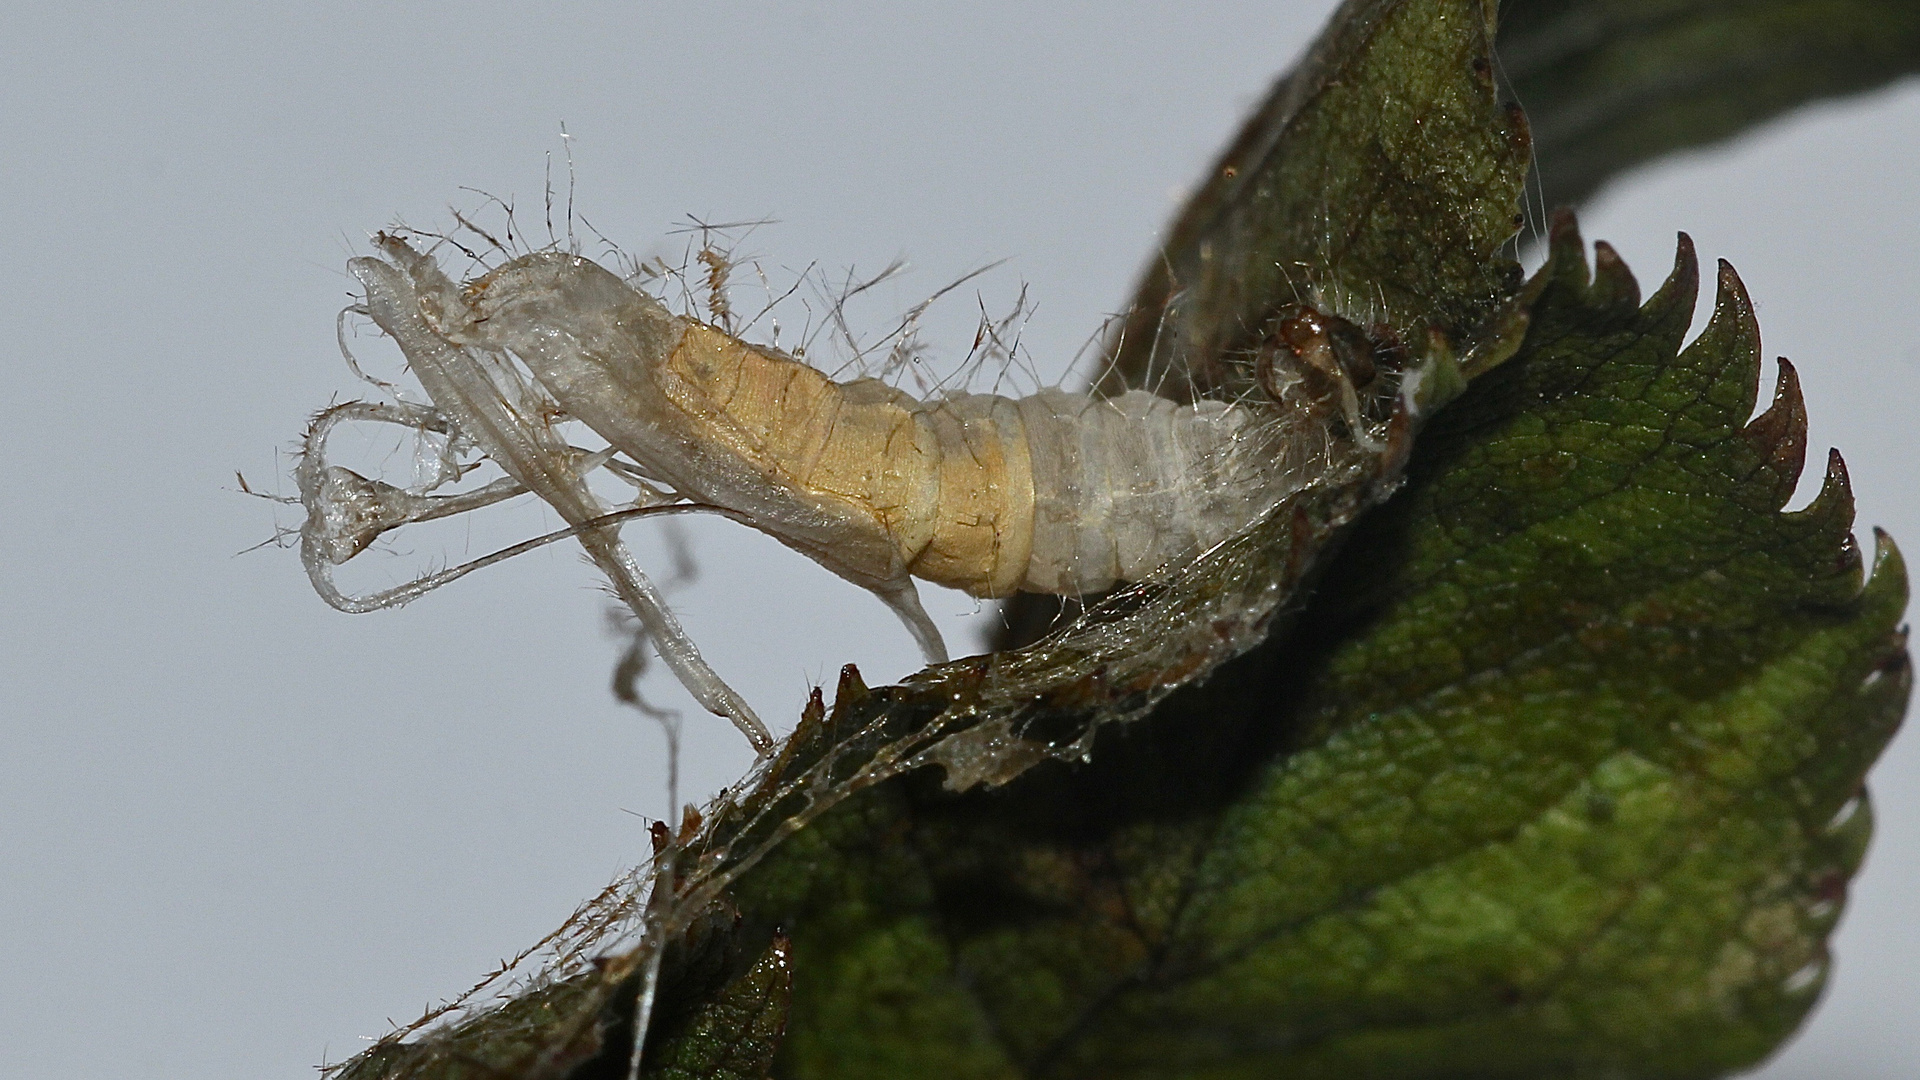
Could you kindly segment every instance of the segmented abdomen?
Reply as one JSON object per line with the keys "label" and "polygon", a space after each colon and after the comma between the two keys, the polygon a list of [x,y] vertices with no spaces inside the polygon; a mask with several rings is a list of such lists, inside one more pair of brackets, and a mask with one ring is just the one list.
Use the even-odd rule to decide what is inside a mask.
{"label": "segmented abdomen", "polygon": [[[939,421],[942,413],[972,420],[987,417],[1009,445],[1002,456],[1025,458],[1025,470],[1005,470],[1010,481],[1025,473],[1023,490],[1012,492],[1028,509],[1001,522],[1001,552],[1019,556],[1015,567],[1006,558],[975,560],[973,572],[933,573],[916,564],[915,575],[981,595],[1004,595],[1017,589],[1077,596],[1103,591],[1118,583],[1144,580],[1156,568],[1225,539],[1267,508],[1266,485],[1235,465],[1253,419],[1248,411],[1213,401],[1184,406],[1138,389],[1110,399],[1051,389],[1017,400],[980,394],[926,403],[939,431],[963,426]],[[939,450],[944,457],[969,456],[973,446],[943,437]],[[966,512],[953,505],[956,493],[942,492],[942,515]],[[1025,536],[1007,533],[1024,527]]]}
{"label": "segmented abdomen", "polygon": [[1137,390],[1109,399],[1050,389],[1019,400],[995,395],[957,395],[921,401],[871,378],[839,383],[797,359],[676,315],[597,265],[577,257],[543,254],[521,258],[468,287],[476,338],[518,354],[567,413],[585,422],[682,496],[727,509],[916,617],[909,575],[989,598],[1026,590],[1081,596],[1147,577],[1157,568],[1232,535],[1276,502],[1273,477],[1291,474],[1245,452],[1258,423],[1270,436],[1274,417],[1214,401],[1183,405]]}
{"label": "segmented abdomen", "polygon": [[[1265,508],[1258,471],[1232,466],[1251,421],[1249,412],[1212,401],[1183,406],[1140,390],[1106,399],[1051,388],[1025,398],[969,394],[921,401],[873,379],[836,383],[803,362],[745,344],[709,326],[691,323],[663,367],[663,394],[754,465],[761,475],[804,501],[841,502],[883,534],[907,574],[986,598],[1026,590],[1079,596],[1144,578],[1159,566],[1229,536]],[[881,561],[849,550],[861,546],[843,531],[832,542],[839,563],[863,563],[874,578],[888,574]],[[809,530],[788,528],[783,539],[801,540]]]}

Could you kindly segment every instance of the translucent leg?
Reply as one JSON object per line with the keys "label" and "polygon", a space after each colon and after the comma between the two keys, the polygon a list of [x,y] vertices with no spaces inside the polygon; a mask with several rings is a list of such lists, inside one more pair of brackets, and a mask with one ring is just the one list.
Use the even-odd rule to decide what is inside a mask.
{"label": "translucent leg", "polygon": [[899,617],[920,647],[928,664],[945,663],[949,657],[942,636],[923,606],[915,586],[909,577],[898,584],[874,589],[874,594]]}
{"label": "translucent leg", "polygon": [[458,289],[431,260],[392,236],[379,241],[394,263],[372,258],[353,259],[349,268],[365,287],[369,316],[397,342],[433,404],[510,476],[547,502],[579,533],[580,542],[648,632],[663,660],[702,706],[733,721],[761,754],[772,748],[772,737],[745,701],[709,667],[622,542],[615,527],[590,524],[605,513],[575,467],[571,449],[546,420],[555,410],[500,353],[451,343],[429,322],[458,323],[466,313]]}

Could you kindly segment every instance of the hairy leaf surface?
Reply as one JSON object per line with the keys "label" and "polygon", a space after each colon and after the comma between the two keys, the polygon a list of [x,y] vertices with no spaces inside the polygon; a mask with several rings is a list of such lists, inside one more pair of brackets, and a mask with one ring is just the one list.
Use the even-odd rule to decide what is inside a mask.
{"label": "hairy leaf surface", "polygon": [[1300,63],[1272,89],[1184,206],[1160,251],[1153,254],[1115,341],[1104,390],[1151,385],[1172,396],[1215,393],[1247,378],[1230,359],[1255,347],[1274,309],[1303,301],[1331,311],[1364,311],[1415,341],[1432,325],[1460,341],[1479,329],[1517,284],[1518,266],[1498,253],[1523,222],[1516,196],[1528,169],[1530,142],[1520,107],[1496,93],[1492,50],[1496,1],[1467,3],[1347,0]]}
{"label": "hairy leaf surface", "polygon": [[741,909],[794,935],[794,1017],[780,1072],[793,1077],[1714,1076],[1758,1060],[1790,1032],[1820,991],[1827,935],[1869,829],[1861,778],[1901,718],[1910,682],[1899,620],[1907,590],[1899,555],[1885,542],[1864,588],[1844,473],[1836,457],[1812,506],[1783,514],[1804,450],[1804,412],[1788,366],[1770,408],[1755,418],[1758,332],[1739,280],[1723,265],[1714,322],[1682,352],[1697,282],[1690,247],[1650,301],[1604,245],[1592,281],[1570,221],[1563,224],[1521,354],[1479,382],[1426,435],[1403,494],[1365,521],[1293,628],[1132,727],[1106,729],[1086,765],[1043,764],[1001,789],[953,795],[924,773],[869,791],[791,840],[739,886]]}

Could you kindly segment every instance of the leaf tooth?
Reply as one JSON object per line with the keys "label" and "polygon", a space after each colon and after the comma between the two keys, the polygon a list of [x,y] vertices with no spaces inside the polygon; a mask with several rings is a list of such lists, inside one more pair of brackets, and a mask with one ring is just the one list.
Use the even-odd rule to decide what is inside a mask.
{"label": "leaf tooth", "polygon": [[1730,373],[1736,375],[1736,384],[1744,393],[1745,404],[1739,407],[1742,416],[1750,413],[1757,397],[1760,335],[1758,323],[1750,296],[1737,272],[1730,262],[1722,258],[1717,264],[1715,305],[1712,316],[1697,340],[1687,351],[1708,359],[1718,356],[1726,358],[1721,370],[1721,378]]}
{"label": "leaf tooth", "polygon": [[794,766],[802,748],[813,748],[818,741],[822,739],[827,715],[820,686],[813,686],[801,712],[795,729],[790,737],[782,741],[776,760],[768,772],[769,776],[787,775]]}
{"label": "leaf tooth", "polygon": [[[1676,241],[1676,250],[1673,268],[1658,290],[1645,303],[1642,310],[1650,319],[1649,326],[1664,321],[1660,316],[1668,316],[1678,324],[1681,338],[1691,321],[1698,293],[1699,278],[1697,253],[1691,237],[1686,232],[1679,232]],[[1676,337],[1675,343],[1676,349],[1680,339]]]}
{"label": "leaf tooth", "polygon": [[1597,241],[1595,245],[1595,272],[1590,297],[1598,305],[1630,314],[1638,309],[1641,303],[1640,286],[1631,271],[1615,249],[1605,241]]}
{"label": "leaf tooth", "polygon": [[1784,505],[1795,487],[1804,467],[1807,444],[1807,413],[1796,370],[1786,358],[1778,358],[1779,370],[1772,402],[1767,409],[1748,422],[1743,432],[1763,460],[1762,468],[1773,472],[1777,508]]}
{"label": "leaf tooth", "polygon": [[1583,294],[1589,283],[1585,246],[1576,215],[1572,209],[1563,207],[1554,211],[1550,219],[1549,234],[1550,255],[1548,265],[1554,277]]}
{"label": "leaf tooth", "polygon": [[799,720],[799,729],[804,730],[818,725],[824,720],[826,712],[820,686],[815,686],[811,688],[808,700],[803,708]]}
{"label": "leaf tooth", "polygon": [[[1881,527],[1876,526],[1871,530],[1875,541],[1875,550],[1871,572],[1872,580],[1876,582],[1882,580],[1883,575],[1890,575],[1886,580],[1897,583],[1904,597],[1907,579],[1903,556],[1891,535]],[[1900,635],[1904,642],[1905,631],[1901,630]]]}
{"label": "leaf tooth", "polygon": [[1849,591],[1857,593],[1864,576],[1864,569],[1858,545],[1851,533],[1854,511],[1854,500],[1847,469],[1841,454],[1837,449],[1830,448],[1825,475],[1820,491],[1812,502],[1801,510],[1785,515],[1788,519],[1806,522],[1817,528],[1828,527],[1841,533],[1831,573],[1850,576],[1853,584]]}
{"label": "leaf tooth", "polygon": [[1757,352],[1759,337],[1758,321],[1748,291],[1734,266],[1727,259],[1718,259],[1717,264],[1717,291],[1714,315],[1709,324],[1709,332],[1717,322],[1727,327],[1723,332],[1737,334],[1736,341],[1751,342]]}
{"label": "leaf tooth", "polygon": [[1814,500],[1798,514],[1820,516],[1832,515],[1844,511],[1850,524],[1853,508],[1853,495],[1851,491],[1849,474],[1842,455],[1837,448],[1829,448],[1827,464],[1821,489]]}
{"label": "leaf tooth", "polygon": [[[1901,626],[1884,638],[1881,652],[1870,669],[1858,685],[1858,693],[1872,714],[1885,720],[1868,738],[1870,743],[1860,762],[1859,783],[1864,786],[1866,773],[1896,732],[1907,710],[1913,686],[1913,664],[1908,648],[1907,627]],[[1905,596],[1904,576],[1899,586],[1902,602]]]}
{"label": "leaf tooth", "polygon": [[1823,896],[1842,905],[1846,897],[1848,880],[1859,868],[1874,830],[1875,816],[1871,798],[1863,782],[1857,786],[1824,827],[1822,839],[1829,863],[1838,873],[1819,882]]}
{"label": "leaf tooth", "polygon": [[[1883,651],[1860,683],[1860,691],[1864,694],[1886,694],[1904,702],[1910,695],[1913,677],[1912,660],[1907,646],[1908,636],[1907,628],[1903,626],[1887,636]],[[1876,581],[1880,572],[1876,569],[1875,576]]]}
{"label": "leaf tooth", "polygon": [[842,719],[850,710],[863,704],[870,695],[870,691],[861,677],[856,665],[850,663],[843,666],[840,673],[832,709],[832,717],[836,722]]}
{"label": "leaf tooth", "polygon": [[1718,261],[1713,315],[1696,340],[1681,354],[1676,373],[1699,399],[1698,410],[1688,409],[1696,420],[1718,428],[1730,435],[1750,417],[1757,399],[1760,376],[1759,326],[1748,292],[1733,266],[1724,259]]}
{"label": "leaf tooth", "polygon": [[[1868,604],[1879,603],[1884,604],[1888,622],[1898,621],[1905,613],[1909,596],[1909,581],[1903,556],[1890,534],[1876,525],[1872,530],[1875,546],[1870,572],[1862,591],[1863,601]],[[1907,627],[1901,624],[1885,638],[1887,652],[1876,665],[1875,672],[1882,678],[1898,674],[1903,686],[1911,683],[1911,661],[1907,653]]]}

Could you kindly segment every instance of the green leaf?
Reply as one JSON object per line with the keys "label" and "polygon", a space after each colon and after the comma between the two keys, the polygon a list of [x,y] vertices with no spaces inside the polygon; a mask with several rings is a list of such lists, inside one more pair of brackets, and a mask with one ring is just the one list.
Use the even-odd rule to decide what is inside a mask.
{"label": "green leaf", "polygon": [[1920,69],[1920,7],[1909,0],[1506,0],[1498,45],[1503,71],[1528,113],[1536,142],[1541,201],[1549,208],[1583,201],[1609,179],[1636,165],[1682,149],[1720,142],[1792,108],[1814,101],[1873,89]]}
{"label": "green leaf", "polygon": [[1231,392],[1246,379],[1228,360],[1257,346],[1273,310],[1306,301],[1330,311],[1367,311],[1412,341],[1434,326],[1459,341],[1481,328],[1516,285],[1520,268],[1498,252],[1523,223],[1518,202],[1531,151],[1525,118],[1496,92],[1491,53],[1496,4],[1458,0],[1347,0],[1297,67],[1279,81],[1201,183],[1171,227],[1164,248],[1151,257],[1117,338],[1103,391],[1153,385],[1170,394]]}
{"label": "green leaf", "polygon": [[[1240,397],[1254,391],[1247,362],[1281,309],[1301,302],[1382,326],[1410,343],[1438,334],[1461,352],[1477,347],[1497,355],[1515,327],[1507,305],[1519,283],[1520,267],[1506,249],[1525,219],[1520,203],[1532,153],[1528,124],[1518,105],[1498,88],[1493,51],[1497,0],[1347,0],[1295,68],[1281,77],[1201,181],[1149,259],[1121,322],[1110,337],[1099,392],[1111,394],[1142,386],[1176,399]],[[1000,650],[1031,644],[1046,634],[1077,601],[1023,594],[1005,604],[1005,629],[994,642]],[[1275,544],[1317,550],[1345,516],[1317,511],[1327,529],[1298,529]]]}
{"label": "green leaf", "polygon": [[[1477,0],[1349,0],[1298,71],[1282,82],[1185,213],[1139,297],[1148,321],[1116,342],[1119,377],[1232,396],[1252,337],[1278,307],[1303,299],[1361,316],[1478,370],[1522,345],[1419,437],[1399,496],[1346,530],[1396,484],[1399,459],[1365,459],[1190,567],[1112,602],[1039,647],[958,662],[870,691],[849,670],[830,712],[817,696],[779,756],[665,850],[658,896],[620,882],[556,933],[549,979],[503,1006],[358,1059],[348,1077],[624,1077],[651,957],[632,934],[666,945],[647,1042],[650,1075],[756,1076],[781,1036],[774,1073],[786,1076],[1708,1076],[1756,1058],[1790,1031],[1818,991],[1825,938],[1870,826],[1858,782],[1900,716],[1909,683],[1903,642],[1894,633],[1906,583],[1890,544],[1863,591],[1842,473],[1807,511],[1779,513],[1800,469],[1805,417],[1788,373],[1774,407],[1749,423],[1757,374],[1752,316],[1729,271],[1713,328],[1682,354],[1694,283],[1690,257],[1648,305],[1606,248],[1592,282],[1569,224],[1547,272],[1524,291],[1503,249],[1516,223],[1527,130],[1495,92],[1488,7]],[[790,964],[764,967],[790,934]]]}
{"label": "green leaf", "polygon": [[1086,765],[1041,765],[999,789],[953,794],[924,772],[867,791],[790,839],[735,888],[743,912],[791,931],[796,971],[793,1016],[781,1076],[1711,1077],[1757,1061],[1791,1032],[1820,991],[1827,935],[1869,829],[1861,778],[1901,718],[1911,681],[1898,621],[1907,597],[1903,565],[1885,541],[1863,589],[1844,472],[1834,457],[1822,493],[1806,510],[1780,512],[1800,469],[1805,418],[1789,367],[1770,409],[1754,419],[1758,334],[1738,279],[1723,265],[1715,320],[1682,352],[1697,275],[1686,243],[1671,279],[1642,307],[1634,279],[1604,245],[1592,281],[1570,220],[1562,223],[1521,354],[1479,382],[1426,433],[1402,495],[1363,523],[1294,627],[1132,726],[1104,728]]}
{"label": "green leaf", "polygon": [[[616,1068],[620,1041],[631,1041],[633,1004],[660,941],[671,942],[658,984],[660,1018],[703,1008],[715,986],[682,974],[724,967],[763,948],[777,929],[777,906],[749,911],[736,934],[687,934],[725,908],[728,883],[748,874],[757,892],[792,876],[797,890],[846,878],[788,853],[775,865],[760,864],[770,854],[804,852],[814,837],[847,828],[836,807],[864,790],[894,791],[889,778],[935,762],[956,788],[1004,783],[1042,761],[1083,757],[1098,729],[1143,716],[1157,701],[1263,640],[1279,607],[1316,565],[1325,542],[1392,489],[1406,458],[1344,441],[1320,475],[1251,530],[1164,579],[1132,590],[1038,647],[947,664],[873,693],[847,678],[831,715],[816,702],[776,759],[738,792],[725,794],[666,857],[668,891],[643,900],[644,874],[617,883],[553,935],[536,994],[492,1013],[463,1000],[421,1022],[442,1021],[403,1051],[390,1042],[345,1068],[338,1079],[462,1076],[471,1059],[496,1076],[558,1077],[560,1062],[577,1062],[581,1077]],[[1213,289],[1181,288],[1205,309],[1187,323],[1210,336],[1141,353],[1142,358],[1202,364],[1176,385],[1230,394],[1252,369],[1245,356],[1223,366],[1221,352],[1245,342],[1204,328],[1259,320],[1296,299],[1356,305],[1436,367],[1498,355],[1520,325],[1508,304],[1520,270],[1501,248],[1515,227],[1527,155],[1524,126],[1494,92],[1488,0],[1355,0],[1341,9],[1297,76],[1290,77],[1245,137],[1273,145],[1236,147],[1237,182],[1211,185],[1201,198],[1218,212],[1183,235],[1229,260],[1214,264]],[[960,1031],[966,1014],[939,1004],[915,1016],[911,1030]],[[518,1008],[545,994],[548,1028],[545,1041],[522,1030]],[[804,965],[795,965],[795,995],[820,984]],[[1188,318],[1178,296],[1167,296],[1166,320]],[[874,958],[874,977],[891,980],[895,968]]]}
{"label": "green leaf", "polygon": [[[708,1000],[675,1002],[690,1012],[683,1018],[656,1015],[657,1037],[649,1046],[643,1076],[660,1080],[760,1080],[768,1076],[785,1029],[791,989],[791,971],[788,941],[778,935],[751,968],[726,984]],[[631,1045],[618,1039],[608,1041],[623,1047]]]}
{"label": "green leaf", "polygon": [[[560,1080],[627,1080],[632,1065],[635,1006],[641,980],[623,971],[610,980],[587,976],[548,983],[517,993],[500,1006],[414,1042],[384,1042],[347,1065],[341,1080],[398,1080],[417,1076],[448,1080]],[[735,935],[737,915],[728,908],[703,921],[666,951],[663,980],[668,999],[653,1009],[641,1076],[649,1080],[765,1080],[787,1024],[792,975],[789,942],[777,932],[748,963],[737,947],[750,935]]]}
{"label": "green leaf", "polygon": [[520,1077],[562,1077],[607,1051],[594,987],[579,979],[525,991],[485,1015],[483,1023],[469,1023],[437,1032],[434,1037],[414,1042],[385,1041],[347,1063],[338,1075],[344,1080],[397,1080],[414,1077],[434,1077],[443,1080],[490,1080],[504,1075]]}

